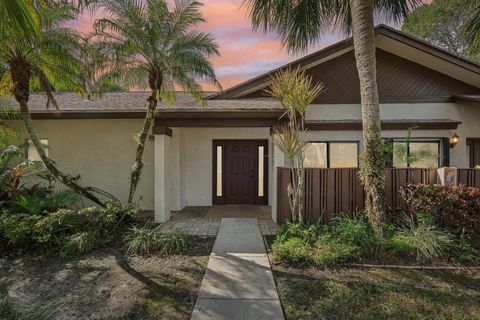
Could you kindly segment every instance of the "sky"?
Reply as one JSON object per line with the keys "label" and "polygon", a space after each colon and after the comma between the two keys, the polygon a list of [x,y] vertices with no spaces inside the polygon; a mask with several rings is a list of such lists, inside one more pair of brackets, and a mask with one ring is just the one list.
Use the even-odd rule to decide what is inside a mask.
{"label": "sky", "polygon": [[[275,33],[265,33],[261,31],[253,32],[247,10],[242,4],[243,0],[199,0],[204,4],[201,11],[207,22],[199,26],[200,31],[210,32],[215,38],[219,46],[221,56],[209,58],[214,66],[216,74],[223,88],[225,89],[299,58],[306,54],[331,45],[344,38],[342,34],[333,32],[322,36],[319,42],[308,51],[297,55],[288,54],[282,46],[281,41]],[[71,26],[81,32],[89,32],[92,28],[93,22],[100,14],[88,14],[83,15]],[[213,85],[203,84],[204,90],[214,90]],[[401,26],[385,21],[378,21],[396,28]]]}

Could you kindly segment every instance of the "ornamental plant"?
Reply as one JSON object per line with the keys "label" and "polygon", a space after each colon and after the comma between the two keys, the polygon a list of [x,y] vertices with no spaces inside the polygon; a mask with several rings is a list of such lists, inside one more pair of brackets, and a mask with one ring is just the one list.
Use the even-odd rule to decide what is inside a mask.
{"label": "ornamental plant", "polygon": [[400,195],[408,212],[412,214],[423,213],[431,215],[438,224],[449,230],[458,236],[466,235],[472,238],[479,238],[480,222],[480,189],[461,185],[457,186],[449,185],[436,185],[410,184],[401,188]]}

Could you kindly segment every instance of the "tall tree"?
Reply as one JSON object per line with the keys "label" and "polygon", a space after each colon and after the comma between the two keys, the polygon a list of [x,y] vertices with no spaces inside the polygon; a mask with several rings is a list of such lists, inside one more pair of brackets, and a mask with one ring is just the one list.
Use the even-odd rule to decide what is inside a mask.
{"label": "tall tree", "polygon": [[78,62],[70,53],[78,46],[77,37],[72,30],[62,27],[62,23],[75,18],[77,10],[65,2],[49,3],[37,8],[41,24],[39,32],[24,38],[24,30],[18,28],[18,24],[10,24],[6,33],[9,37],[0,37],[0,63],[6,64],[7,72],[3,77],[0,87],[7,94],[13,94],[19,105],[26,130],[32,142],[49,172],[64,184],[79,194],[101,205],[101,200],[92,192],[93,188],[86,188],[79,185],[76,177],[64,173],[57,168],[55,162],[47,156],[33,125],[28,105],[31,79],[37,78],[48,99],[47,107],[51,104],[58,108],[57,104],[52,93],[55,86],[64,83],[75,84],[75,76],[78,72]]}
{"label": "tall tree", "polygon": [[7,31],[13,28],[19,32],[25,37],[29,37],[33,34],[39,33],[40,25],[40,18],[37,13],[35,7],[41,6],[45,4],[44,0],[35,1],[31,0],[0,0],[0,36],[5,37]]}
{"label": "tall tree", "polygon": [[480,0],[467,0],[467,7],[470,9],[471,13],[466,22],[463,28],[463,35],[467,40],[469,44],[480,50]]}
{"label": "tall tree", "polygon": [[476,61],[480,61],[480,46],[476,46],[469,43],[463,35],[465,23],[472,15],[472,8],[465,4],[465,0],[434,0],[432,3],[416,8],[405,20],[402,26],[402,31],[423,39],[435,45],[443,48],[453,53]]}
{"label": "tall tree", "polygon": [[147,102],[147,110],[143,127],[139,135],[135,160],[132,170],[130,180],[129,202],[133,201],[144,164],[142,160],[146,141],[157,107],[159,99],[169,106],[175,104],[175,88],[180,87],[203,104],[203,97],[198,80],[204,80],[218,85],[212,65],[207,59],[210,55],[219,55],[218,48],[211,34],[197,31],[194,28],[205,21],[198,10],[202,6],[198,1],[184,0],[177,0],[172,11],[170,11],[165,0],[148,0],[144,2],[135,0],[99,0],[99,4],[104,10],[108,17],[95,21],[95,28],[100,38],[104,41],[109,43],[117,60],[115,70],[121,82],[149,88],[151,92]]}
{"label": "tall tree", "polygon": [[370,222],[378,235],[382,235],[382,223],[385,210],[385,182],[383,144],[381,135],[378,90],[376,78],[376,63],[373,16],[375,12],[379,15],[397,22],[406,17],[412,7],[417,6],[417,0],[302,0],[294,1],[272,0],[245,0],[255,29],[261,28],[267,31],[276,31],[282,38],[288,50],[293,51],[299,51],[307,49],[310,45],[319,41],[321,35],[333,26],[341,29],[347,33],[353,32],[354,48],[357,68],[360,82],[364,151],[362,158],[360,174],[366,193],[366,211]]}

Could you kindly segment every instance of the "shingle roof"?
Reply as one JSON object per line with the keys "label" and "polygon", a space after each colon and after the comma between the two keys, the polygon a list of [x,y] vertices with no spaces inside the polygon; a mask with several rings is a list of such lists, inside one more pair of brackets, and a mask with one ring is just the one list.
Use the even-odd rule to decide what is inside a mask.
{"label": "shingle roof", "polygon": [[[84,99],[80,96],[74,93],[64,93],[54,94],[61,111],[68,112],[84,112],[89,113],[101,112],[105,113],[110,112],[144,112],[149,92],[117,92],[115,93],[106,93],[100,98],[90,101]],[[174,107],[168,107],[162,104],[158,107],[167,112],[212,111],[260,111],[281,110],[282,108],[279,102],[269,98],[247,99],[225,100],[217,100],[207,101],[207,106],[203,108],[189,95],[182,93],[177,93],[177,100]],[[29,101],[29,107],[32,113],[42,113],[55,112],[55,108],[51,104],[48,109],[46,105],[47,101],[46,95],[41,94],[31,94]],[[12,98],[9,103],[13,108],[18,108],[17,102]]]}

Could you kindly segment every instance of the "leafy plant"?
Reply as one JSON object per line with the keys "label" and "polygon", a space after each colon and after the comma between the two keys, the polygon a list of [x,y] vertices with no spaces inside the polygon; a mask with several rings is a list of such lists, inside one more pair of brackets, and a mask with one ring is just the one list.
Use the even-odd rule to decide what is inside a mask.
{"label": "leafy plant", "polygon": [[479,233],[476,231],[480,226],[480,189],[461,185],[457,186],[451,185],[434,185],[410,184],[401,188],[400,195],[405,204],[406,209],[410,214],[414,215],[419,212],[427,214],[432,216],[437,224],[444,225],[450,231],[457,235],[465,235],[474,238],[479,237]]}
{"label": "leafy plant", "polygon": [[417,261],[428,260],[444,256],[453,245],[453,238],[449,233],[440,229],[436,225],[429,223],[418,223],[412,218],[406,220],[405,226],[394,235],[390,242],[391,247],[396,251],[405,252],[415,252],[416,254]]}
{"label": "leafy plant", "polygon": [[283,241],[275,241],[272,245],[272,252],[275,258],[283,262],[295,264],[302,264],[306,263],[308,264],[312,262],[312,245],[307,242],[303,239],[297,237],[293,237]]}
{"label": "leafy plant", "polygon": [[188,240],[184,233],[177,231],[170,233],[165,233],[160,235],[159,244],[159,252],[166,255],[177,254],[183,252],[187,249],[188,244]]}
{"label": "leafy plant", "polygon": [[336,242],[352,245],[364,249],[369,248],[375,245],[377,241],[377,239],[370,224],[366,220],[362,214],[359,213],[352,216],[344,215],[340,215],[333,218],[325,237],[327,237]]}
{"label": "leafy plant", "polygon": [[8,240],[10,244],[22,246],[30,242],[32,238],[35,229],[34,227],[37,222],[39,218],[28,214],[11,214],[7,212],[3,211],[0,222],[0,230],[5,236]]}
{"label": "leafy plant", "polygon": [[94,230],[92,231],[84,231],[73,234],[65,237],[65,243],[63,247],[60,252],[61,257],[69,257],[82,254],[89,252],[94,249],[96,245],[98,240],[97,241],[98,233]]}
{"label": "leafy plant", "polygon": [[313,244],[316,242],[321,231],[321,227],[318,225],[307,225],[297,224],[289,222],[286,222],[280,226],[277,232],[275,241],[283,242],[288,240],[292,238],[299,238],[308,243]]}
{"label": "leafy plant", "polygon": [[316,265],[325,266],[334,264],[345,263],[352,260],[357,259],[361,252],[361,248],[355,245],[349,243],[345,243],[334,241],[329,241],[324,238],[318,241],[315,247],[315,250],[313,255],[313,259]]}
{"label": "leafy plant", "polygon": [[279,100],[285,110],[284,116],[288,116],[288,123],[280,126],[280,130],[276,131],[273,137],[273,142],[285,155],[290,160],[291,166],[291,176],[292,182],[288,184],[288,189],[289,203],[293,222],[304,223],[303,207],[304,203],[304,152],[308,148],[309,144],[305,137],[305,131],[304,118],[306,110],[316,97],[322,93],[325,89],[325,85],[321,82],[314,84],[312,77],[307,75],[304,71],[298,68],[294,70],[279,71],[272,77],[270,86],[266,91],[267,94]]}
{"label": "leafy plant", "polygon": [[149,255],[156,251],[160,248],[160,236],[151,224],[147,224],[143,227],[137,226],[133,226],[124,238],[125,245],[124,247],[126,254],[130,255],[132,254],[145,255]]}

